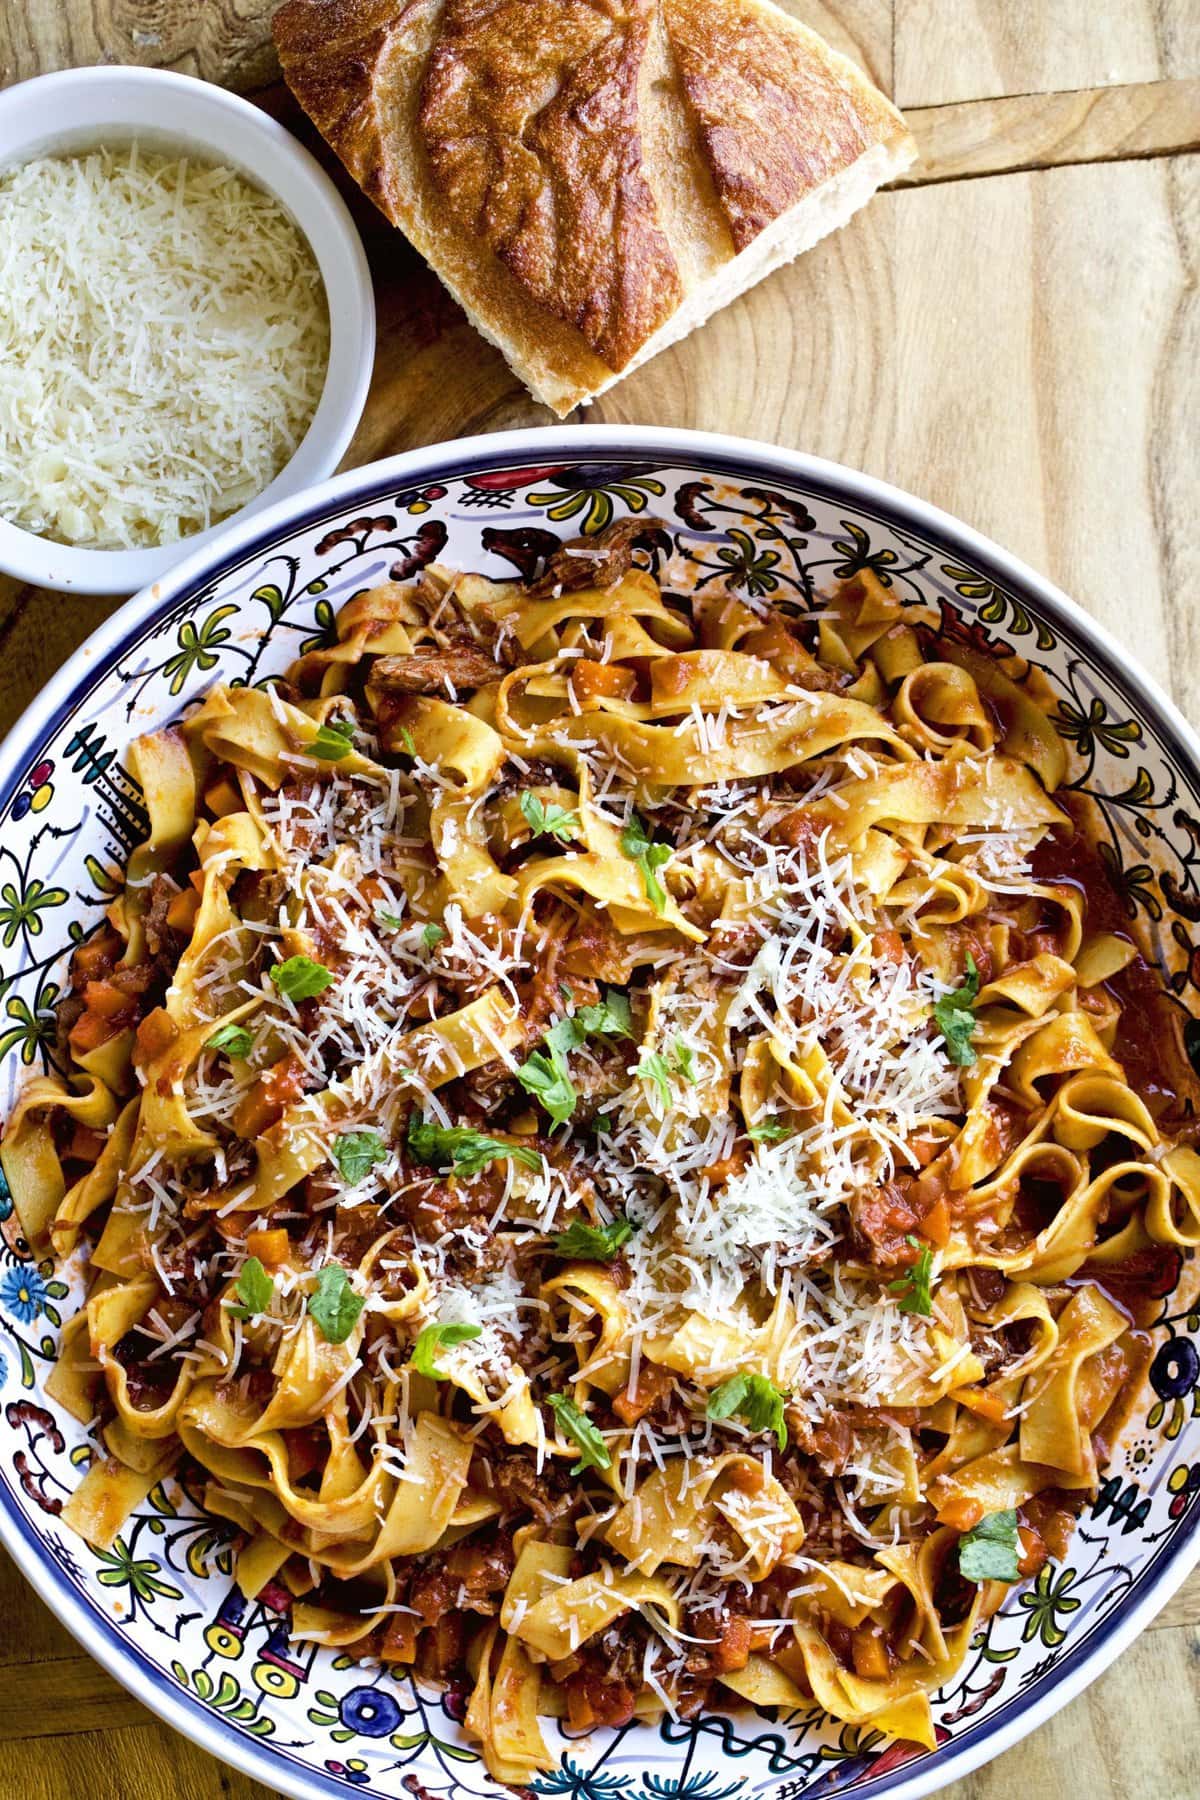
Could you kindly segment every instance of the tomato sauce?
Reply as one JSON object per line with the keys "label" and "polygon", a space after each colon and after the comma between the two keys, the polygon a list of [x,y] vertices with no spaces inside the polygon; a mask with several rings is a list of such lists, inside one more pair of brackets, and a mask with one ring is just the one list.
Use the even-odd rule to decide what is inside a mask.
{"label": "tomato sauce", "polygon": [[1033,875],[1040,884],[1069,886],[1081,893],[1086,903],[1085,928],[1089,934],[1109,933],[1130,943],[1139,951],[1133,961],[1105,984],[1121,1009],[1114,1050],[1132,1085],[1156,1117],[1192,1111],[1198,1095],[1197,1081],[1182,1051],[1178,1030],[1178,1016],[1164,990],[1161,974],[1143,957],[1131,918],[1084,823],[1078,798],[1059,792],[1054,798],[1072,817],[1074,829],[1054,828],[1036,848],[1031,860]]}

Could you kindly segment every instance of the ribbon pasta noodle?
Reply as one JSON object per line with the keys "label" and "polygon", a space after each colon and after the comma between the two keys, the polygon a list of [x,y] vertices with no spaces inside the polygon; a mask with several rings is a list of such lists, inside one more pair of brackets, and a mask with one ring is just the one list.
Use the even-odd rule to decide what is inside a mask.
{"label": "ribbon pasta noodle", "polygon": [[172,1471],[238,1533],[237,1580],[247,1595],[278,1579],[292,1592],[294,1633],[469,1687],[467,1722],[497,1780],[522,1785],[548,1764],[547,1721],[582,1729],[711,1703],[806,1708],[933,1746],[930,1699],[1010,1585],[1037,1572],[1090,1494],[1146,1351],[1144,1296],[1162,1259],[1200,1244],[1195,1092],[1176,1010],[1122,919],[1032,673],[953,640],[868,571],[846,580],[818,611],[663,585],[639,562],[641,522],[566,546],[525,586],[441,568],[356,594],[340,609],[335,636],[265,688],[217,687],[179,722],[131,748],[151,827],[105,920],[75,948],[52,1072],[30,1080],[6,1126],[0,1158],[28,1239],[85,1274],[88,1298],[65,1332],[51,1393],[91,1428],[94,1457],[62,1519],[100,1547]]}

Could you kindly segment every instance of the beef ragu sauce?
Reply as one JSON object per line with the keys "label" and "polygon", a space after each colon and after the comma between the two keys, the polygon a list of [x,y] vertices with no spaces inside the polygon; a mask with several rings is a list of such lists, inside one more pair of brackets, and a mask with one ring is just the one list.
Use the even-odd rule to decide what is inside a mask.
{"label": "beef ragu sauce", "polygon": [[[1200,1086],[1182,1050],[1178,1011],[1165,993],[1161,977],[1138,949],[1138,956],[1106,984],[1122,1010],[1113,1052],[1125,1070],[1130,1082],[1158,1120],[1182,1122],[1196,1115]],[[1054,799],[1073,818],[1074,832],[1059,828],[1048,831],[1030,858],[1033,874],[1038,883],[1070,885],[1082,893],[1086,903],[1086,930],[1091,933],[1104,932],[1138,943],[1128,912],[1111,879],[1087,826],[1084,801],[1074,794],[1059,792]]]}

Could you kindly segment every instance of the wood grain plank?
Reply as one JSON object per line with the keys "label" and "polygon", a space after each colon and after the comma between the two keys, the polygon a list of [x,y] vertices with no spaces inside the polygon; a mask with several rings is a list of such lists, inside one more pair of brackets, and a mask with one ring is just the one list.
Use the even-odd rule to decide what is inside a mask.
{"label": "wood grain plank", "polygon": [[1195,471],[1185,410],[1193,394],[1200,159],[1089,165],[887,193],[843,231],[710,322],[698,339],[666,352],[596,403],[595,418],[708,426],[800,447],[884,476],[957,513],[1042,569],[1126,640],[1135,637],[1138,658],[1195,713],[1200,696],[1192,619],[1200,599],[1189,525]]}
{"label": "wood grain plank", "polygon": [[144,1707],[89,1657],[74,1655],[65,1659],[7,1666],[0,1684],[0,1743],[101,1730],[107,1731],[144,1720]]}
{"label": "wood grain plank", "polygon": [[0,86],[55,70],[106,62],[169,68],[243,91],[278,78],[278,63],[270,40],[269,21],[279,0],[119,0],[5,0],[0,7]]}
{"label": "wood grain plank", "polygon": [[0,1767],[0,1800],[129,1800],[270,1800],[273,1792],[209,1756],[140,1709],[140,1724],[71,1737],[49,1738],[23,1745],[6,1744]]}
{"label": "wood grain plank", "polygon": [[896,0],[894,84],[900,106],[921,106],[1008,95],[1154,81],[1200,74],[1200,10],[1193,0],[1118,0],[1117,4],[1098,5],[1092,0],[915,0]]}
{"label": "wood grain plank", "polygon": [[1190,151],[1200,146],[1200,77],[1183,80],[1030,95],[908,110],[906,116],[920,151],[920,161],[893,186],[910,186],[1067,164],[1158,156]]}

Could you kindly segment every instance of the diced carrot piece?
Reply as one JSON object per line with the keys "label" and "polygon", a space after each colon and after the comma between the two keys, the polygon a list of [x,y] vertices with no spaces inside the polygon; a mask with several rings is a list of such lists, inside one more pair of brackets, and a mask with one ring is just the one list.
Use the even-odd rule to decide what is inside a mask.
{"label": "diced carrot piece", "polygon": [[856,1675],[863,1680],[886,1680],[890,1672],[885,1641],[878,1630],[865,1626],[854,1629],[851,1650]]}
{"label": "diced carrot piece", "polygon": [[140,1065],[153,1060],[171,1048],[179,1034],[178,1028],[164,1008],[156,1008],[139,1023],[136,1033],[136,1056]]}
{"label": "diced carrot piece", "polygon": [[950,1211],[947,1200],[943,1197],[936,1202],[919,1222],[920,1234],[930,1243],[943,1246],[949,1242],[951,1227]]}
{"label": "diced carrot piece", "polygon": [[118,1034],[120,1027],[101,1015],[90,1011],[84,1013],[70,1031],[68,1040],[72,1053],[78,1058],[98,1048]]}
{"label": "diced carrot piece", "polygon": [[285,1228],[270,1228],[249,1231],[246,1236],[245,1243],[247,1255],[258,1258],[266,1267],[278,1266],[285,1261],[289,1253],[290,1240]]}
{"label": "diced carrot piece", "polygon": [[956,1391],[955,1398],[978,1417],[992,1424],[999,1424],[1003,1422],[1006,1409],[1004,1401],[1000,1396],[981,1390],[966,1388]]}
{"label": "diced carrot piece", "polygon": [[575,664],[571,677],[571,685],[577,699],[582,702],[597,697],[631,698],[635,688],[635,672],[621,666],[582,658]]}
{"label": "diced carrot piece", "polygon": [[183,889],[173,897],[168,906],[166,916],[167,923],[172,929],[185,934],[191,931],[199,908],[200,900],[199,894],[193,890]]}
{"label": "diced carrot piece", "polygon": [[207,787],[204,793],[204,801],[207,808],[214,817],[220,817],[243,809],[243,802],[241,794],[236,784],[227,776],[221,775]]}
{"label": "diced carrot piece", "polygon": [[86,1010],[102,1018],[112,1018],[128,1008],[130,996],[107,979],[88,982],[84,992]]}

